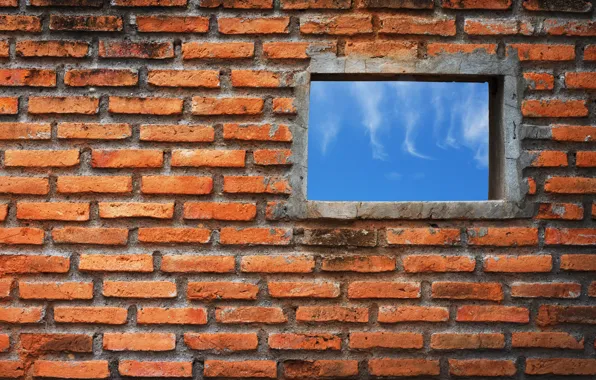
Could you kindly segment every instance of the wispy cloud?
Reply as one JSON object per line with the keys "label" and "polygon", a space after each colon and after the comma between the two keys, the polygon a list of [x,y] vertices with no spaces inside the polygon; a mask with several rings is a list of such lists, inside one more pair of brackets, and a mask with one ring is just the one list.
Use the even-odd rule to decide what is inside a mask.
{"label": "wispy cloud", "polygon": [[337,117],[332,114],[328,114],[326,121],[322,126],[321,131],[320,145],[322,154],[326,155],[327,152],[330,145],[335,141],[340,130],[340,123]]}
{"label": "wispy cloud", "polygon": [[383,119],[381,109],[381,104],[384,94],[384,87],[382,83],[374,82],[352,82],[351,88],[351,92],[357,101],[363,116],[362,123],[367,130],[374,159],[387,160],[387,155],[384,146],[380,141],[379,133],[381,128]]}

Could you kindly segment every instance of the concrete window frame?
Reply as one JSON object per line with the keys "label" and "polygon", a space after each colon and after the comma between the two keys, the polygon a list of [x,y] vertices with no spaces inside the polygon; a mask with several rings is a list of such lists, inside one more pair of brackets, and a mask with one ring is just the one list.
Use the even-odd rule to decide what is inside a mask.
{"label": "concrete window frame", "polygon": [[[293,163],[290,180],[293,189],[288,201],[287,215],[294,219],[429,219],[433,220],[452,219],[500,219],[531,218],[533,214],[533,205],[526,201],[527,185],[523,179],[520,130],[522,119],[519,94],[523,91],[519,80],[520,68],[518,59],[512,55],[504,58],[482,52],[444,56],[412,61],[403,61],[387,58],[338,57],[332,54],[315,52],[307,69],[296,76],[296,96],[297,116],[293,125],[294,141],[292,147]],[[365,77],[386,78],[393,80],[410,76],[421,76],[438,81],[489,78],[494,80],[490,114],[489,147],[490,174],[489,187],[491,200],[484,201],[374,202],[343,202],[313,201],[307,199],[308,141],[308,125],[310,86],[311,78],[331,75],[353,80]]]}

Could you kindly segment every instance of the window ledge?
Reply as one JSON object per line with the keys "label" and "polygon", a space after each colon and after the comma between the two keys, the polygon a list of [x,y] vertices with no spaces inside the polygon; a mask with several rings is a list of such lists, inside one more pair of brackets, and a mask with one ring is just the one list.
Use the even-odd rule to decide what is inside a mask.
{"label": "window ledge", "polygon": [[467,219],[502,219],[533,218],[534,208],[532,204],[523,205],[510,201],[498,200],[496,201],[449,202],[341,202],[307,201],[305,219],[334,219],[338,220],[361,219],[395,219],[418,220]]}

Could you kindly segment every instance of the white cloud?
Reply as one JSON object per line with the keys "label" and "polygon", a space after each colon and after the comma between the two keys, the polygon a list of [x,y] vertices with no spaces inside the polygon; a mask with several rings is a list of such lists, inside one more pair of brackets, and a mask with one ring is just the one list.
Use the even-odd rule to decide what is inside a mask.
{"label": "white cloud", "polygon": [[362,111],[363,117],[362,122],[368,133],[374,159],[387,160],[387,154],[384,147],[379,138],[379,133],[381,129],[383,120],[380,105],[383,98],[384,91],[383,84],[376,82],[351,82],[351,92],[357,101]]}
{"label": "white cloud", "polygon": [[323,155],[326,155],[329,147],[335,140],[338,134],[340,129],[340,125],[339,121],[335,115],[329,114],[328,113],[326,121],[320,129],[322,135],[320,141],[321,151]]}

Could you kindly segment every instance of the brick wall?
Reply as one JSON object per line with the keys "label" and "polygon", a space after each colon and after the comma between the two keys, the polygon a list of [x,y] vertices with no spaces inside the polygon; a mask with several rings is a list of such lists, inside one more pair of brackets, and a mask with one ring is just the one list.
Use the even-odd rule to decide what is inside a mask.
{"label": "brick wall", "polygon": [[[352,378],[420,376],[447,378],[462,376],[532,378],[568,375],[596,376],[596,255],[595,200],[596,188],[596,24],[591,0],[111,0],[0,0],[1,171],[0,189],[0,377],[101,378],[140,377],[179,377]],[[407,62],[462,56],[514,57],[519,68],[518,86],[524,125],[516,127],[526,159],[523,175],[534,217],[502,220],[349,220],[293,219],[284,214],[284,203],[292,193],[289,179],[297,116],[296,74],[305,71],[316,54]]]}

